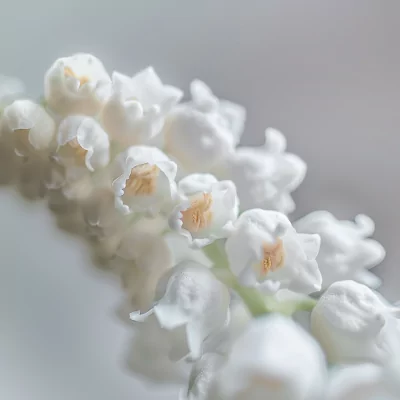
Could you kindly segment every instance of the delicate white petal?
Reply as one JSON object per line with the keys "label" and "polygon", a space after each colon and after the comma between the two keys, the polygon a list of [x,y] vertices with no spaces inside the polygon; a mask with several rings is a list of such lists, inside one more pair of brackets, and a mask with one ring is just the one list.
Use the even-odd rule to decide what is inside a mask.
{"label": "delicate white petal", "polygon": [[319,340],[331,362],[340,362],[350,363],[359,362],[372,362],[384,364],[400,357],[400,343],[398,339],[400,334],[400,324],[390,307],[375,293],[367,287],[353,281],[343,281],[332,284],[321,297],[312,312],[311,319],[311,326],[313,334]]}
{"label": "delicate white petal", "polygon": [[323,354],[315,340],[291,320],[277,315],[255,319],[242,336],[237,340],[227,361],[217,374],[214,388],[211,392],[210,400],[221,399],[239,400],[244,399],[261,400],[265,399],[276,400],[300,400],[319,399],[325,382],[326,368]]}
{"label": "delicate white petal", "polygon": [[89,54],[78,53],[72,56],[57,59],[47,72],[45,78],[45,98],[50,108],[62,116],[73,114],[95,115],[99,113],[103,105],[111,93],[111,80],[100,60]]}
{"label": "delicate white petal", "polygon": [[376,241],[371,239],[366,238],[374,233],[374,223],[370,218],[364,215],[359,215],[355,218],[355,222],[338,220],[331,213],[324,211],[318,211],[310,213],[293,224],[299,232],[310,233],[318,233],[321,237],[321,248],[317,260],[323,279],[323,289],[336,281],[347,279],[353,279],[376,289],[380,284],[380,280],[365,269],[372,268],[381,262],[385,256],[385,251],[381,244]]}

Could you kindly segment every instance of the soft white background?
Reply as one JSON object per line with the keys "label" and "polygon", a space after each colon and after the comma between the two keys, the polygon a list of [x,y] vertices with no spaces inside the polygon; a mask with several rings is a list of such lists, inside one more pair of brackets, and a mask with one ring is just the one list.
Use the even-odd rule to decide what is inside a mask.
{"label": "soft white background", "polygon": [[[389,256],[378,270],[385,280],[385,292],[391,300],[400,299],[399,248],[400,138],[400,55],[399,51],[400,19],[400,2],[396,0],[290,0],[225,0],[197,1],[71,0],[64,2],[46,0],[2,1],[0,9],[0,72],[23,78],[31,94],[40,95],[43,74],[55,58],[79,51],[92,52],[104,61],[107,68],[130,74],[152,63],[165,81],[186,88],[192,78],[206,80],[218,95],[244,104],[248,109],[248,121],[244,142],[248,144],[261,144],[264,127],[271,126],[281,129],[287,136],[290,150],[302,156],[309,165],[308,177],[295,196],[298,206],[296,217],[315,209],[329,209],[341,217],[351,217],[360,212],[368,213],[377,223],[376,237],[385,245]],[[122,356],[132,334],[114,315],[120,299],[119,284],[91,266],[85,245],[57,230],[50,215],[41,204],[28,204],[8,190],[0,193],[1,240],[0,319],[0,398],[7,400],[99,400],[158,399],[169,398],[167,391],[150,387],[134,380],[123,367]]]}

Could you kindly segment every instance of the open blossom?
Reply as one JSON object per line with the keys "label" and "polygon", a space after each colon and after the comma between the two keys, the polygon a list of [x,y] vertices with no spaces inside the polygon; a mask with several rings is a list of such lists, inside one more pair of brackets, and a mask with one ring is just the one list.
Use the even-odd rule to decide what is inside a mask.
{"label": "open blossom", "polygon": [[307,294],[321,290],[322,279],[316,260],[321,240],[318,235],[304,234],[297,233],[286,216],[278,212],[254,209],[243,212],[234,225],[234,230],[231,236],[227,239],[225,247],[231,271],[237,276],[242,284],[248,286],[256,286],[268,292],[274,292],[280,289],[286,288],[295,292]]}
{"label": "open blossom", "polygon": [[366,286],[353,281],[341,281],[331,285],[320,298],[311,315],[311,329],[314,335],[320,342],[325,351],[330,362],[335,363],[345,363],[372,362],[382,364],[388,363],[394,360],[400,360],[400,322],[396,317],[400,310],[388,305],[381,297]]}
{"label": "open blossom", "polygon": [[324,400],[400,400],[400,370],[392,370],[392,368],[385,368],[372,364],[360,364],[341,367],[337,368],[332,374],[331,378],[328,385],[327,394]]}
{"label": "open blossom", "polygon": [[164,153],[157,148],[146,146],[131,146],[122,153],[118,155],[114,162],[112,186],[116,197],[116,205],[125,215],[133,211],[146,212],[153,214],[172,204],[176,197],[176,187],[175,178],[177,170],[176,164],[169,159]]}
{"label": "open blossom", "polygon": [[[92,176],[93,172],[103,169],[108,165],[110,158],[109,149],[110,145],[108,136],[97,122],[93,118],[79,115],[66,117],[60,124],[57,137],[57,149],[54,156],[58,163],[65,167],[65,179],[63,191],[66,196],[70,198],[80,198],[87,197],[92,191],[95,185]],[[101,182],[97,181],[98,186],[104,185],[106,182]],[[102,177],[105,181],[107,178],[105,174]]]}
{"label": "open blossom", "polygon": [[323,279],[323,289],[336,281],[348,279],[353,279],[373,288],[378,287],[381,283],[380,279],[368,271],[368,270],[381,262],[385,255],[385,251],[381,244],[376,241],[371,239],[366,238],[374,233],[374,223],[367,215],[359,215],[355,218],[355,222],[338,220],[331,213],[324,211],[316,211],[298,220],[294,225],[298,232],[307,233],[318,233],[321,237],[321,247],[317,259],[318,263]]}
{"label": "open blossom", "polygon": [[199,80],[193,80],[190,86],[190,90],[192,98],[190,105],[194,108],[206,114],[213,115],[218,123],[229,131],[232,136],[235,146],[239,143],[244,128],[246,117],[246,111],[244,107],[226,100],[219,99],[214,95],[209,87],[203,82]]}
{"label": "open blossom", "polygon": [[163,84],[158,76],[152,67],[148,67],[138,73],[132,78],[114,71],[112,76],[113,90],[113,94],[104,106],[101,117],[103,125],[109,134],[115,139],[124,144],[130,145],[139,144],[143,144],[160,132],[164,122],[165,115],[179,102],[183,95],[182,91],[175,87]]}
{"label": "open blossom", "polygon": [[228,288],[215,278],[212,272],[204,266],[191,261],[186,261],[173,268],[160,279],[156,294],[155,305],[148,313],[141,315],[137,313],[131,313],[131,319],[138,321],[145,319],[154,313],[162,328],[169,332],[179,327],[184,327],[185,333],[184,341],[187,347],[187,353],[182,355],[182,359],[185,355],[192,359],[198,359],[202,353],[203,342],[212,334],[219,331],[226,323],[229,316],[229,302],[230,298]]}
{"label": "open blossom", "polygon": [[281,316],[273,315],[258,318],[252,321],[248,328],[240,338],[235,343],[227,361],[215,376],[215,382],[209,393],[207,400],[239,400],[243,399],[260,400],[266,399],[271,400],[320,400],[326,376],[326,369],[324,356],[316,341],[305,331],[291,320]]}
{"label": "open blossom", "polygon": [[34,150],[39,151],[47,149],[51,146],[53,140],[56,132],[56,125],[54,120],[46,111],[43,107],[30,100],[16,100],[4,109],[3,118],[3,122],[8,130],[13,132],[13,140],[17,152],[22,155],[27,155]]}
{"label": "open blossom", "polygon": [[47,72],[45,76],[45,80],[44,91],[45,99],[51,109],[63,116],[73,114],[81,114],[94,116],[99,113],[103,105],[110,95],[111,91],[111,80],[103,65],[100,60],[90,54],[78,53],[72,56],[57,59]]}
{"label": "open blossom", "polygon": [[170,227],[187,238],[190,244],[194,247],[202,247],[211,243],[216,239],[227,237],[232,230],[233,224],[237,217],[238,213],[238,200],[235,185],[230,181],[218,181],[212,174],[193,174],[187,176],[180,181],[178,185],[178,190],[181,196],[180,202],[174,209],[169,218]]}
{"label": "open blossom", "polygon": [[265,133],[265,145],[258,147],[238,147],[225,161],[221,172],[226,179],[231,179],[235,184],[237,188],[239,197],[241,201],[240,205],[242,210],[253,208],[262,208],[280,211],[285,214],[292,212],[296,207],[290,194],[298,187],[303,180],[306,172],[306,164],[297,156],[293,154],[285,152],[286,146],[286,140],[280,132],[274,129],[268,128]]}

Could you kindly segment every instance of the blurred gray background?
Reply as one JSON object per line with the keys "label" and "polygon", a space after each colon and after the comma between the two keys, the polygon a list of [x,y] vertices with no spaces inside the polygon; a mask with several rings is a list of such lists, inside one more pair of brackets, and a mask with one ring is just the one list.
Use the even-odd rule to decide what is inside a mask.
{"label": "blurred gray background", "polygon": [[[130,75],[152,63],[164,81],[187,89],[192,78],[199,78],[208,83],[217,95],[244,104],[248,110],[248,121],[244,139],[245,144],[261,144],[266,126],[278,127],[288,138],[289,149],[307,161],[309,168],[306,180],[294,196],[298,206],[294,218],[316,209],[328,209],[339,217],[350,218],[361,212],[369,214],[377,223],[376,238],[384,244],[388,254],[385,263],[376,269],[385,280],[384,291],[392,301],[400,298],[399,249],[400,139],[400,57],[399,48],[400,26],[400,2],[396,0],[267,0],[157,1],[115,0],[111,1],[71,0],[64,2],[45,0],[16,0],[2,3],[0,14],[0,73],[22,77],[32,95],[41,94],[43,74],[56,58],[80,51],[91,52],[100,58],[109,70],[115,69]],[[130,338],[130,331],[115,318],[114,311],[121,297],[117,282],[90,268],[85,245],[57,230],[51,216],[42,204],[28,204],[10,191],[1,190],[0,195],[2,274],[0,281],[0,398],[10,400],[167,399],[175,392],[149,386],[132,378],[121,366],[121,355]]]}

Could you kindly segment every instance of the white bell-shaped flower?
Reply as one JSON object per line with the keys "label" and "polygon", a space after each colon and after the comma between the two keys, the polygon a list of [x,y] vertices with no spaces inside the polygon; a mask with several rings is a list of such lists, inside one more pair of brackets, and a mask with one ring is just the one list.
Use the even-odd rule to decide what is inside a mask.
{"label": "white bell-shaped flower", "polygon": [[238,147],[234,153],[225,160],[221,173],[224,178],[232,180],[236,185],[241,203],[241,210],[246,210],[252,208],[262,208],[276,210],[288,215],[296,207],[290,194],[298,187],[303,180],[306,172],[306,164],[296,155],[285,152],[286,146],[286,139],[279,131],[270,128],[265,131],[265,145],[258,147]]}
{"label": "white bell-shaped flower", "polygon": [[230,181],[218,181],[213,175],[207,174],[191,174],[182,179],[178,184],[178,188],[181,198],[178,205],[174,209],[171,214],[169,219],[170,227],[181,234],[186,237],[191,245],[198,248],[205,246],[220,238],[225,238],[232,232],[233,222],[237,219],[239,202],[236,193],[235,185]]}
{"label": "white bell-shaped flower", "polygon": [[196,109],[206,114],[210,114],[215,116],[217,123],[226,128],[231,134],[235,145],[239,143],[241,136],[243,132],[246,118],[246,111],[244,107],[226,100],[219,99],[214,95],[209,87],[203,82],[199,80],[193,80],[190,86],[192,100],[190,104]]}
{"label": "white bell-shaped flower", "polygon": [[126,145],[132,145],[143,144],[160,132],[163,124],[165,115],[179,102],[183,95],[182,91],[175,87],[163,84],[153,68],[149,67],[138,73],[132,78],[114,71],[112,76],[113,88],[113,94],[105,105],[103,109],[101,117],[103,125],[107,131],[113,138]]}
{"label": "white bell-shaped flower", "polygon": [[251,322],[248,328],[236,342],[226,363],[216,375],[208,400],[240,400],[244,399],[259,400],[320,400],[326,377],[326,367],[323,353],[314,339],[298,325],[290,319],[277,315],[259,317]]}
{"label": "white bell-shaped flower", "polygon": [[148,315],[155,314],[162,328],[168,331],[181,327],[185,327],[185,340],[189,351],[184,355],[192,359],[198,359],[202,353],[203,342],[212,334],[219,331],[227,322],[229,315],[229,304],[230,298],[228,288],[214,277],[212,272],[204,266],[189,260],[176,266],[161,278],[157,290],[155,306],[146,314],[131,313],[131,319],[138,321],[145,319]]}
{"label": "white bell-shaped flower", "polygon": [[234,231],[227,240],[225,247],[231,271],[238,277],[240,282],[246,286],[257,286],[269,293],[285,288],[300,293],[309,294],[320,290],[322,280],[316,259],[321,241],[318,235],[304,234],[297,233],[286,216],[278,212],[258,209],[252,209],[241,214],[234,225]]}
{"label": "white bell-shaped flower", "polygon": [[33,151],[42,151],[48,149],[51,145],[55,136],[56,130],[56,125],[54,120],[46,111],[43,107],[30,100],[16,100],[4,109],[3,118],[3,122],[9,130],[13,132],[13,139],[17,153],[25,156]]}
{"label": "white bell-shaped flower", "polygon": [[100,60],[90,54],[78,53],[72,56],[57,59],[47,72],[45,76],[45,82],[44,91],[45,99],[50,108],[60,115],[64,116],[72,114],[94,115],[98,114],[111,93],[111,80],[103,65]]}
{"label": "white bell-shaped flower", "polygon": [[176,164],[169,159],[164,153],[157,148],[146,146],[132,146],[116,157],[112,174],[113,181],[112,185],[116,198],[115,203],[117,208],[121,210],[125,215],[133,211],[146,212],[154,214],[171,205],[176,199],[176,187],[175,178],[177,170]]}
{"label": "white bell-shaped flower", "polygon": [[311,331],[320,342],[325,351],[330,362],[335,363],[348,363],[371,362],[384,364],[397,359],[400,355],[400,323],[396,316],[400,310],[387,304],[381,297],[366,286],[353,281],[341,281],[333,284],[325,291],[314,308],[311,315]]}
{"label": "white bell-shaped flower", "polygon": [[64,119],[60,124],[58,132],[57,141],[58,149],[57,147],[56,158],[61,164],[67,167],[81,167],[92,172],[98,169],[104,168],[108,165],[110,158],[109,150],[110,146],[108,135],[96,121],[96,120],[90,117],[82,116],[70,116]]}
{"label": "white bell-shaped flower", "polygon": [[326,288],[333,283],[340,280],[352,279],[364,284],[373,288],[377,288],[381,283],[380,279],[367,270],[372,268],[381,262],[385,256],[385,251],[382,245],[376,241],[371,239],[366,239],[374,233],[374,223],[367,215],[359,215],[355,218],[355,222],[336,219],[331,213],[324,211],[317,211],[311,213],[294,223],[294,225],[298,232],[307,233],[318,233],[321,237],[321,247],[318,255],[317,260],[323,279],[323,288]]}
{"label": "white bell-shaped flower", "polygon": [[351,365],[340,367],[333,371],[329,382],[325,399],[326,400],[400,400],[400,371],[383,368],[374,364],[359,364],[357,365]]}
{"label": "white bell-shaped flower", "polygon": [[206,114],[186,104],[177,107],[169,115],[166,121],[163,131],[164,148],[167,154],[178,163],[179,167],[186,173],[205,172],[210,172],[217,168],[223,160],[233,153],[235,142],[233,137],[228,128],[219,122],[219,118],[214,114]]}

